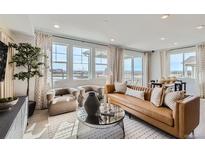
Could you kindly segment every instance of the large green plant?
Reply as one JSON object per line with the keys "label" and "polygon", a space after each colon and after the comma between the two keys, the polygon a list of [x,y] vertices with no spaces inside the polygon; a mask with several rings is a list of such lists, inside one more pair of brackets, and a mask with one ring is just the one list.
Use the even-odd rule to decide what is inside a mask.
{"label": "large green plant", "polygon": [[14,54],[10,63],[15,63],[16,67],[19,67],[24,68],[23,70],[15,74],[14,75],[14,79],[25,80],[27,81],[27,91],[26,95],[29,96],[29,91],[30,79],[35,76],[42,77],[40,70],[41,65],[43,65],[45,64],[40,61],[41,58],[45,57],[44,53],[43,55],[40,48],[39,47],[35,47],[28,43],[21,43],[17,44],[13,43],[9,43],[9,47],[15,48],[18,52]]}

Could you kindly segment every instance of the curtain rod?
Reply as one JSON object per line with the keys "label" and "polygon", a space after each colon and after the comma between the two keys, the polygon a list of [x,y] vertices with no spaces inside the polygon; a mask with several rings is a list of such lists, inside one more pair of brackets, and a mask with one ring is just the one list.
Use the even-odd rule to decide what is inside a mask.
{"label": "curtain rod", "polygon": [[70,39],[68,40],[78,41],[86,43],[90,43],[103,46],[109,46],[106,44],[104,44],[90,41],[78,39],[76,38],[67,37],[56,35],[52,35],[52,36],[64,39]]}
{"label": "curtain rod", "polygon": [[[75,38],[68,37],[56,35],[51,35],[54,37],[65,39],[67,39],[75,41],[80,41],[81,42],[94,44],[108,47],[110,46],[107,44],[99,43],[85,40],[83,40]],[[133,49],[126,48],[122,47],[122,48],[126,50],[138,52],[142,52],[143,54],[143,51],[141,51]]]}
{"label": "curtain rod", "polygon": [[192,46],[188,46],[176,48],[169,49],[168,51],[178,50],[179,49],[183,49],[195,47],[195,45],[190,45]]}

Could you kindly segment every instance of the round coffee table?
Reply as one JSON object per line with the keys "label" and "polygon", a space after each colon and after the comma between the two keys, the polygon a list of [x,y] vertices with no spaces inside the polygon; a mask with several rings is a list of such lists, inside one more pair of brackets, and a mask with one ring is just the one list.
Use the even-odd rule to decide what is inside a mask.
{"label": "round coffee table", "polygon": [[102,103],[100,107],[100,109],[96,116],[90,117],[87,114],[83,106],[77,110],[77,117],[79,121],[79,124],[77,134],[77,138],[79,138],[79,131],[83,129],[82,126],[83,125],[93,129],[108,129],[117,125],[119,125],[123,132],[123,138],[125,137],[125,133],[123,120],[125,116],[125,113],[123,109],[116,105],[106,103]]}

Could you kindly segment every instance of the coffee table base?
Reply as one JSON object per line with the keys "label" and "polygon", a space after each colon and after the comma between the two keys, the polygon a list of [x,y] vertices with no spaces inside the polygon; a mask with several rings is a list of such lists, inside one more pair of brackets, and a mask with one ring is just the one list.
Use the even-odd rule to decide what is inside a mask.
{"label": "coffee table base", "polygon": [[[120,139],[124,139],[125,138],[125,134],[124,123],[122,119],[120,122],[115,124],[103,126],[90,125],[90,124],[88,125],[79,121],[78,130],[77,129],[77,134],[76,138],[79,139],[81,138],[78,138],[82,135],[79,135],[79,133],[82,129],[82,133],[83,132],[82,128],[79,128],[83,126],[85,127],[89,127],[87,128],[92,130],[89,131],[90,132],[93,130],[92,129],[97,130],[107,129],[111,129],[117,126],[119,126],[123,133],[122,138]],[[85,133],[87,133],[86,131]],[[101,139],[103,139],[102,137]],[[106,139],[106,136],[105,137]]]}

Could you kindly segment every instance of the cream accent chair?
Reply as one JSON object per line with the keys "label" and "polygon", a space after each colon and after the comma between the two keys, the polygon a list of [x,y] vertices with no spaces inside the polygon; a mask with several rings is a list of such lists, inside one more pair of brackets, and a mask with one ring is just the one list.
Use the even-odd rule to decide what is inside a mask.
{"label": "cream accent chair", "polygon": [[79,106],[83,106],[83,104],[88,95],[89,92],[95,92],[97,97],[98,97],[99,101],[100,100],[103,98],[104,88],[103,86],[93,85],[82,85],[84,86],[79,86],[78,89],[79,89],[79,93],[80,93],[78,98]]}
{"label": "cream accent chair", "polygon": [[77,101],[79,93],[77,89],[71,88],[60,88],[58,89],[54,89],[48,92],[47,94],[48,108],[48,112],[50,116],[58,115],[61,114],[74,111],[77,109],[78,105],[78,101]]}

